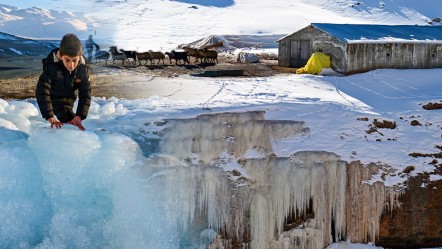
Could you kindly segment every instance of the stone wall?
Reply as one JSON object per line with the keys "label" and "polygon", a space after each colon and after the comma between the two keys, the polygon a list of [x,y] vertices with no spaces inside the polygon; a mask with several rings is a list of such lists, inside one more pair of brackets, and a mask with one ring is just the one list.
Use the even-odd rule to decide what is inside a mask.
{"label": "stone wall", "polygon": [[290,51],[291,41],[300,40],[306,40],[310,42],[310,53],[316,52],[319,50],[326,54],[330,56],[331,60],[331,66],[335,71],[340,72],[344,72],[347,66],[346,64],[345,51],[345,44],[333,37],[328,34],[321,31],[311,26],[310,26],[299,31],[280,40],[279,41],[278,65],[284,67],[291,67],[293,66],[291,62],[292,58],[291,57],[293,53]]}

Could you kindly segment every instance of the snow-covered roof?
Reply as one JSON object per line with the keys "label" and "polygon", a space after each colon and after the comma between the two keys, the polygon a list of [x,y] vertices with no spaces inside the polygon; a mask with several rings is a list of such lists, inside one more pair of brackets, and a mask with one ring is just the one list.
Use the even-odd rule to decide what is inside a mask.
{"label": "snow-covered roof", "polygon": [[[341,24],[319,23],[313,23],[310,25],[324,32],[325,32],[343,42],[348,44],[353,43],[375,43],[398,42],[441,43],[442,43],[442,26],[397,25],[382,25],[360,24]],[[286,37],[279,39],[281,40]],[[298,33],[296,32],[292,34]]]}
{"label": "snow-covered roof", "polygon": [[416,41],[423,42],[431,42],[442,43],[442,26],[429,26],[407,25],[380,25],[358,24],[339,24],[317,23],[311,23],[312,26],[329,34],[346,43],[355,43],[375,41],[379,41],[383,42],[390,41],[397,42],[401,41],[416,42]]}

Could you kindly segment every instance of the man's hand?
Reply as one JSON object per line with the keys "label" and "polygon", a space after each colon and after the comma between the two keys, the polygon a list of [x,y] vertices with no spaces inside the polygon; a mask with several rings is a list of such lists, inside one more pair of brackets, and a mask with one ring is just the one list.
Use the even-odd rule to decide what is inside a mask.
{"label": "man's hand", "polygon": [[85,129],[83,125],[82,126],[82,121],[80,116],[76,116],[69,122],[67,123],[70,124],[71,124],[78,127],[80,130],[84,131]]}
{"label": "man's hand", "polygon": [[51,128],[54,128],[54,125],[56,129],[57,127],[57,129],[62,127],[63,125],[63,123],[62,123],[55,118],[53,117],[52,117],[47,120],[50,122],[51,126]]}

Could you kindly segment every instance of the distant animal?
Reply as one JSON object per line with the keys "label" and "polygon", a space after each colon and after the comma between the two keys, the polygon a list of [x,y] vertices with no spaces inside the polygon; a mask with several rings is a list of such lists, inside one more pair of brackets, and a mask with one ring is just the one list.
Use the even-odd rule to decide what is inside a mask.
{"label": "distant animal", "polygon": [[104,60],[106,65],[107,65],[107,61],[108,61],[110,57],[110,53],[109,52],[100,50],[100,46],[96,44],[95,45],[95,53],[93,57],[98,63],[100,60]]}
{"label": "distant animal", "polygon": [[175,59],[172,53],[170,52],[165,52],[165,54],[169,59],[169,63],[172,64],[172,60],[176,60]]}
{"label": "distant animal", "polygon": [[215,63],[215,60],[217,64],[218,62],[218,58],[217,60],[218,54],[218,52],[214,50],[204,49],[200,49],[198,50],[201,54],[203,59],[202,59],[204,63]]}
{"label": "distant animal", "polygon": [[163,62],[164,65],[165,54],[161,52],[157,52],[150,50],[149,51],[152,57],[152,61],[154,60],[158,60],[158,64],[159,64],[161,59]]}
{"label": "distant animal", "polygon": [[132,62],[132,64],[134,64],[136,63],[136,58],[135,51],[130,51],[122,49],[119,50],[124,53],[126,57],[126,61],[129,63],[130,63],[129,59],[130,59],[134,60]]}
{"label": "distant animal", "polygon": [[179,51],[172,50],[169,54],[169,52],[167,53],[169,57],[169,58],[171,62],[171,57],[175,60],[175,64],[177,65],[179,60],[180,61],[183,60],[183,64],[189,63],[188,56],[186,51],[182,52],[177,52]]}
{"label": "distant animal", "polygon": [[153,62],[151,61],[153,60],[152,56],[150,52],[144,52],[138,53],[136,50],[135,52],[136,60],[138,61],[139,65],[141,65],[141,61],[144,60],[145,60],[145,64],[143,65],[147,65],[148,60],[150,60],[152,66]]}
{"label": "distant animal", "polygon": [[194,57],[195,58],[194,63],[197,63],[199,59],[202,59],[203,57],[202,53],[199,50],[199,49],[188,47],[182,47],[183,50],[187,52],[188,58],[189,62],[190,61],[190,57]]}
{"label": "distant animal", "polygon": [[126,55],[123,53],[118,52],[117,47],[118,46],[112,46],[109,48],[109,52],[110,52],[112,56],[113,63],[114,65],[116,60],[120,60],[122,61],[122,65],[124,65],[124,61],[128,60],[127,59]]}

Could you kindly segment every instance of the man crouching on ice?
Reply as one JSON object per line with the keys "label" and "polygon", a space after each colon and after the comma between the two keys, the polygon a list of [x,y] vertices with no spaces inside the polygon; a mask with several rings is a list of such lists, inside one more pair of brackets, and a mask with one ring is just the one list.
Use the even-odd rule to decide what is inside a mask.
{"label": "man crouching on ice", "polygon": [[[36,89],[36,95],[38,106],[43,117],[50,122],[51,127],[61,128],[64,123],[75,125],[81,130],[86,130],[82,124],[82,120],[86,119],[91,101],[91,85],[89,77],[90,67],[86,65],[82,53],[82,44],[76,35],[72,34],[66,34],[62,39],[59,48],[52,50],[46,58],[42,60],[43,64],[43,71],[39,78]],[[78,90],[78,95],[79,99],[77,109],[75,115],[72,109],[76,98],[75,91]]]}

